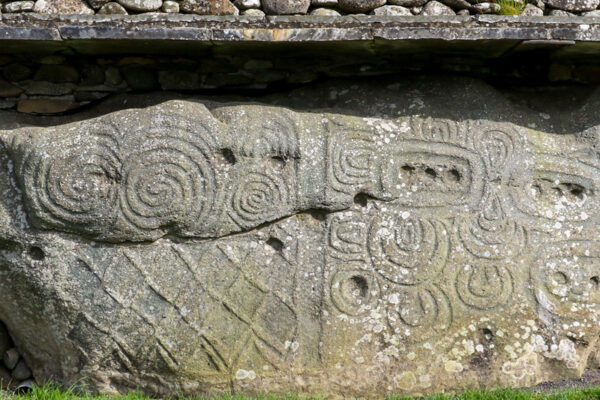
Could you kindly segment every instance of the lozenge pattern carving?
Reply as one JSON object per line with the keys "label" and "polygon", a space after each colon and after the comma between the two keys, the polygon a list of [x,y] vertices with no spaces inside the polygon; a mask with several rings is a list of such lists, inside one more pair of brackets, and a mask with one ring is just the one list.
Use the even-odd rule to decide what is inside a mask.
{"label": "lozenge pattern carving", "polygon": [[[566,369],[580,368],[600,332],[597,315],[600,302],[600,244],[596,238],[600,158],[567,137],[554,137],[550,146],[526,128],[484,120],[455,121],[439,118],[403,117],[392,119],[364,118],[335,114],[300,113],[278,107],[225,105],[175,101],[141,110],[125,110],[95,119],[52,128],[23,128],[6,135],[7,165],[26,215],[25,234],[34,237],[18,258],[12,245],[0,246],[0,268],[35,268],[31,284],[53,294],[52,282],[69,282],[58,302],[73,325],[52,339],[74,352],[61,366],[71,380],[89,376],[109,388],[126,379],[161,386],[165,380],[178,388],[259,390],[271,384],[297,388],[320,388],[320,379],[359,382],[362,373],[386,390],[424,393],[431,388],[446,389],[434,380],[476,382],[490,370],[502,375],[497,382],[529,384],[546,359],[564,363]],[[72,368],[70,358],[82,364]]]}

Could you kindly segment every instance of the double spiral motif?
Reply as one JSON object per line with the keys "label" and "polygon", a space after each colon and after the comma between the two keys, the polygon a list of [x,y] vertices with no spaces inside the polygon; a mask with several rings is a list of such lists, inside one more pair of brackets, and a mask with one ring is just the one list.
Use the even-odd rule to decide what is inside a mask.
{"label": "double spiral motif", "polygon": [[216,188],[212,160],[210,140],[203,137],[204,132],[190,132],[179,126],[169,126],[169,133],[152,132],[121,138],[108,126],[104,126],[101,133],[57,138],[50,148],[57,150],[39,154],[30,153],[21,167],[26,178],[33,181],[25,184],[25,188],[36,188],[26,193],[33,206],[33,214],[44,227],[52,227],[86,234],[110,241],[155,239],[167,231],[185,236],[203,229],[214,202]]}

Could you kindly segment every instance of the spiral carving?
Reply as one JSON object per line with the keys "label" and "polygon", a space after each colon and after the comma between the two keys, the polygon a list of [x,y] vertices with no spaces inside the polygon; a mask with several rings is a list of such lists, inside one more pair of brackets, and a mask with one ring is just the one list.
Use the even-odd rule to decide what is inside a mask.
{"label": "spiral carving", "polygon": [[390,281],[405,285],[414,285],[430,279],[442,270],[446,263],[449,250],[449,238],[443,222],[417,217],[395,214],[391,214],[376,218],[370,228],[368,246],[370,255],[373,263],[379,273]]}
{"label": "spiral carving", "polygon": [[366,236],[368,225],[363,219],[361,214],[357,212],[343,212],[335,215],[330,219],[329,226],[329,243],[333,257],[345,260],[362,260],[366,245]]}
{"label": "spiral carving", "polygon": [[64,144],[55,151],[45,156],[29,160],[28,163],[35,163],[33,175],[35,191],[31,197],[33,202],[41,212],[35,213],[47,225],[96,233],[111,225],[116,217],[116,204],[120,175],[121,163],[118,153],[118,146],[109,134],[93,134],[84,144],[79,140]]}
{"label": "spiral carving", "polygon": [[376,158],[375,147],[371,141],[364,139],[357,139],[340,137],[330,139],[329,149],[330,155],[330,178],[332,186],[337,190],[347,193],[353,193],[372,182],[372,178],[376,165]]}
{"label": "spiral carving", "polygon": [[261,170],[255,169],[247,172],[238,178],[237,186],[235,187],[232,198],[230,216],[240,227],[247,228],[255,226],[261,223],[273,220],[281,216],[287,209],[290,203],[290,194],[286,183],[280,173],[268,170],[269,169]]}
{"label": "spiral carving", "polygon": [[510,297],[513,291],[513,280],[511,275],[507,268],[501,265],[493,264],[485,264],[481,264],[472,266],[468,265],[460,269],[457,278],[457,289],[460,299],[467,305],[483,310],[491,309],[505,303]]}
{"label": "spiral carving", "polygon": [[208,149],[199,142],[193,141],[183,137],[158,136],[144,142],[139,150],[133,153],[128,159],[124,167],[124,189],[121,193],[121,208],[126,219],[138,229],[152,230],[168,226],[172,226],[179,230],[188,228],[192,225],[205,219],[211,209],[214,198],[215,183],[214,172],[208,156]]}
{"label": "spiral carving", "polygon": [[82,233],[95,238],[112,242],[154,240],[168,232],[180,236],[197,236],[207,232],[208,221],[217,193],[214,165],[214,151],[217,146],[208,128],[200,123],[182,118],[170,119],[160,114],[152,114],[149,128],[132,120],[132,126],[121,133],[116,123],[97,122],[85,131],[75,129],[76,134],[58,132],[52,137],[34,137],[35,146],[30,145],[31,140],[12,144],[22,155],[16,158],[28,202],[29,213],[34,223],[45,228],[57,228],[64,231]]}

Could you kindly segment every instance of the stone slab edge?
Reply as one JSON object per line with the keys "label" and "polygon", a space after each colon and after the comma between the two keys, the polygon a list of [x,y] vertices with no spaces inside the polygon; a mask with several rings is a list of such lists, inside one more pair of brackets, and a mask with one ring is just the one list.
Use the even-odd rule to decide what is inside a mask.
{"label": "stone slab edge", "polygon": [[247,17],[227,17],[184,15],[95,16],[66,16],[27,14],[2,14],[0,18],[0,40],[31,41],[125,40],[157,40],[223,42],[256,41],[261,42],[317,42],[340,41],[402,40],[406,41],[432,39],[453,41],[496,40],[561,40],[591,42],[600,41],[600,17],[553,17],[477,16],[428,17],[422,16],[398,17],[353,16],[337,17],[285,16],[259,18]]}

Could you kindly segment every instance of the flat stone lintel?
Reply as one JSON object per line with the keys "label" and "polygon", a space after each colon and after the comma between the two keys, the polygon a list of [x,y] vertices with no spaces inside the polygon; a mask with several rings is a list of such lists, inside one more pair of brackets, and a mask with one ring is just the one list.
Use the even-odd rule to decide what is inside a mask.
{"label": "flat stone lintel", "polygon": [[111,39],[132,40],[206,41],[217,42],[246,41],[273,42],[323,42],[338,41],[407,40],[439,39],[447,41],[498,40],[561,40],[591,42],[600,41],[600,19],[591,17],[551,17],[477,16],[428,17],[422,16],[398,17],[362,16],[328,17],[302,16],[257,18],[253,17],[225,17],[186,15],[92,16],[53,16],[30,14],[0,15],[0,37],[2,41],[66,41]]}

